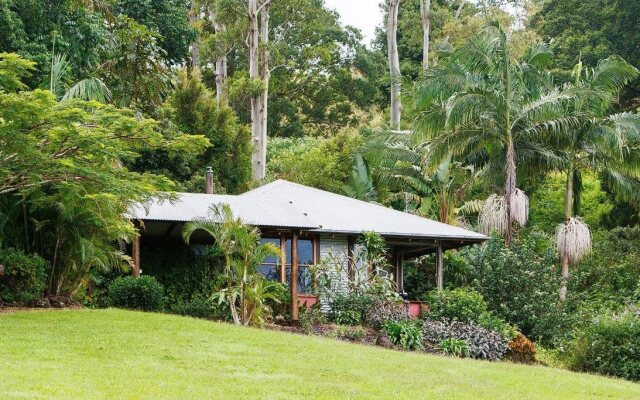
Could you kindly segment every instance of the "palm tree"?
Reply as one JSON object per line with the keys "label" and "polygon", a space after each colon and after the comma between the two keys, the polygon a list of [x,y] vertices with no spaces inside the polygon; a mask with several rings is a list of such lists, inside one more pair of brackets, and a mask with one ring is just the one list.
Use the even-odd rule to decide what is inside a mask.
{"label": "palm tree", "polygon": [[563,161],[559,169],[566,174],[565,207],[565,221],[556,228],[556,245],[562,261],[562,270],[563,284],[560,294],[562,301],[566,298],[566,282],[569,276],[569,266],[576,263],[591,250],[591,236],[589,228],[579,217],[580,179],[582,171],[596,171],[605,177],[618,194],[628,199],[640,200],[640,157],[637,152],[640,136],[640,116],[632,113],[622,113],[606,116],[617,99],[617,95],[624,85],[638,76],[638,70],[619,57],[614,56],[600,61],[595,68],[584,68],[580,61],[574,68],[575,86],[579,88],[587,95],[574,99],[572,107],[576,113],[585,115],[579,127],[563,133],[563,137],[549,137],[549,148],[560,148],[558,154]]}
{"label": "palm tree", "polygon": [[[202,230],[212,236],[225,258],[225,286],[211,297],[216,297],[222,302],[226,302],[229,307],[234,323],[238,325],[245,325],[253,323],[260,323],[263,317],[263,308],[267,298],[274,299],[272,285],[266,284],[256,271],[256,267],[268,257],[280,257],[280,248],[270,243],[260,244],[260,232],[257,228],[248,226],[240,218],[235,218],[229,205],[225,204],[212,207],[212,218],[189,222],[182,232],[183,238],[187,244],[195,231]],[[240,314],[237,307],[239,302]]]}
{"label": "palm tree", "polygon": [[370,139],[364,149],[366,156],[377,166],[376,173],[381,183],[389,187],[392,193],[386,196],[386,202],[398,202],[404,205],[406,211],[412,211],[418,214],[436,217],[440,222],[456,225],[458,213],[471,186],[481,172],[454,160],[450,154],[433,167],[430,163],[430,150],[428,146],[411,144],[411,136],[402,133],[382,132]]}
{"label": "palm tree", "polygon": [[503,194],[488,197],[479,216],[481,230],[488,233],[496,229],[503,235],[507,244],[512,240],[512,224],[525,225],[528,218],[528,198],[517,186],[516,164],[550,168],[556,160],[538,145],[537,140],[552,133],[557,135],[577,125],[577,118],[567,112],[566,103],[576,95],[571,89],[561,90],[552,86],[547,67],[551,60],[551,53],[544,44],[533,45],[519,58],[512,56],[509,36],[497,22],[491,22],[484,28],[483,33],[452,54],[448,62],[429,71],[421,84],[417,85],[414,106],[418,113],[415,123],[414,140],[428,142],[432,152],[432,163],[440,163],[451,154],[465,164],[487,169],[489,176],[502,176]]}
{"label": "palm tree", "polygon": [[67,59],[66,54],[56,54],[54,53],[52,57],[51,68],[48,85],[49,91],[59,100],[63,101],[75,98],[86,100],[93,100],[105,103],[111,100],[111,93],[109,89],[103,81],[96,77],[87,77],[71,85],[65,84],[65,79],[71,70],[72,65]]}

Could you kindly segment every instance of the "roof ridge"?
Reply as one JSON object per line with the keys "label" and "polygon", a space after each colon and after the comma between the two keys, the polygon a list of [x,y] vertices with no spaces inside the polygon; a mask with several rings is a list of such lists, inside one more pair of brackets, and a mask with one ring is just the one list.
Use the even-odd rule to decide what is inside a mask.
{"label": "roof ridge", "polygon": [[[418,215],[403,211],[402,211],[376,203],[369,202],[317,188],[289,181],[283,179],[279,179],[248,192],[243,193],[241,196],[248,194],[256,194],[260,192],[251,193],[258,189],[266,188],[266,189],[276,183],[279,184],[288,184],[292,186],[305,189],[323,193],[346,201],[369,207],[380,209],[400,215],[416,218],[453,228],[469,231],[476,233],[478,233],[471,230],[448,224]],[[270,197],[266,196],[265,199]]]}

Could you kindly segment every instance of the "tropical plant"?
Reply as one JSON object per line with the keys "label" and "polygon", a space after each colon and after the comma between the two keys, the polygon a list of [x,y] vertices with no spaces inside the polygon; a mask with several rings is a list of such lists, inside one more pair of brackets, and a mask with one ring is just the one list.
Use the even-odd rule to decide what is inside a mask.
{"label": "tropical plant", "polygon": [[36,252],[51,263],[48,293],[56,295],[73,295],[88,279],[94,269],[128,269],[130,260],[125,254],[125,243],[136,234],[135,227],[125,214],[129,208],[152,198],[169,198],[172,183],[164,177],[147,173],[135,173],[125,167],[126,163],[135,160],[142,149],[161,148],[167,151],[201,151],[207,140],[197,135],[186,138],[167,139],[159,132],[158,124],[131,111],[93,101],[74,99],[58,102],[50,91],[40,90],[26,91],[23,82],[34,67],[33,63],[14,55],[0,54],[0,84],[7,85],[0,87],[0,118],[4,123],[0,135],[0,202],[5,217],[0,225],[3,245]]}
{"label": "tropical plant", "polygon": [[405,320],[400,322],[392,321],[388,321],[384,323],[383,327],[388,336],[390,341],[406,350],[421,350],[423,347],[423,339],[421,327],[416,321]]}
{"label": "tropical plant", "polygon": [[443,354],[458,357],[469,357],[470,353],[469,344],[464,340],[451,337],[446,339],[445,339],[438,343],[437,347]]}
{"label": "tropical plant", "polygon": [[370,170],[361,154],[356,154],[354,157],[354,161],[349,181],[343,186],[343,190],[346,195],[353,198],[365,201],[375,201],[377,196],[374,186]]}
{"label": "tropical plant", "polygon": [[259,325],[263,323],[269,312],[267,301],[271,300],[278,303],[282,300],[278,294],[282,292],[277,282],[268,282],[256,271],[256,267],[262,263],[268,257],[280,257],[280,248],[271,243],[260,243],[260,233],[257,228],[248,226],[240,218],[235,218],[229,205],[225,204],[212,206],[211,213],[211,218],[193,221],[185,225],[182,235],[187,244],[195,231],[202,230],[212,236],[225,259],[224,285],[211,296],[220,304],[226,303],[229,308],[235,324],[240,325]]}
{"label": "tropical plant", "polygon": [[[640,198],[640,161],[635,150],[640,142],[640,115],[629,113],[606,115],[616,101],[618,94],[624,85],[639,75],[638,70],[619,57],[612,56],[599,62],[595,68],[584,68],[580,61],[574,68],[573,73],[575,80],[574,85],[588,95],[576,98],[570,103],[574,113],[584,115],[579,126],[562,133],[562,137],[549,137],[549,147],[558,149],[560,164],[559,169],[566,174],[565,203],[565,221],[556,228],[557,248],[562,261],[562,276],[566,282],[569,275],[569,266],[576,263],[591,250],[591,234],[589,228],[578,215],[580,210],[581,176],[585,171],[594,171],[602,173],[610,186],[625,200],[636,200]],[[565,281],[560,292],[561,299],[565,300],[567,288]]]}
{"label": "tropical plant", "polygon": [[418,115],[415,122],[414,140],[418,142],[428,141],[433,153],[432,163],[437,164],[452,154],[466,164],[487,168],[488,176],[501,176],[497,171],[503,170],[502,195],[493,195],[488,198],[479,217],[480,229],[487,234],[496,229],[509,244],[512,238],[512,224],[525,225],[528,217],[528,200],[523,191],[517,188],[516,163],[526,162],[537,167],[547,167],[554,161],[540,153],[536,138],[564,132],[577,124],[577,119],[566,111],[565,104],[576,95],[570,90],[560,90],[550,85],[546,68],[551,60],[551,54],[544,44],[534,44],[519,58],[513,58],[510,37],[498,22],[490,22],[479,36],[471,39],[461,48],[453,53],[449,60],[441,66],[428,70],[424,79],[416,88],[415,105]]}
{"label": "tropical plant", "polygon": [[104,82],[99,77],[87,77],[71,85],[67,85],[66,82],[69,74],[73,68],[73,66],[64,53],[56,54],[54,53],[51,59],[51,67],[48,87],[57,99],[63,101],[69,99],[76,98],[86,100],[93,100],[105,103],[109,102],[112,96],[111,92]]}
{"label": "tropical plant", "polygon": [[363,151],[366,156],[375,166],[375,174],[380,182],[387,187],[390,193],[386,197],[385,202],[393,204],[397,203],[404,207],[405,211],[412,211],[423,215],[436,217],[439,221],[450,224],[456,224],[458,215],[463,206],[469,208],[470,204],[463,202],[475,180],[482,172],[454,160],[450,154],[434,166],[430,164],[430,147],[423,144],[415,145],[411,143],[411,137],[405,134],[390,132],[383,132],[369,138],[368,142],[363,146]]}

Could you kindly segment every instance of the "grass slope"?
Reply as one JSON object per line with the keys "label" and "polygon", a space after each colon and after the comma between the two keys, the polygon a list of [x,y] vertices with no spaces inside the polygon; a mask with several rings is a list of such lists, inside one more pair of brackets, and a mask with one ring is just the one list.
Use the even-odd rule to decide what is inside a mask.
{"label": "grass slope", "polygon": [[406,353],[312,337],[246,328],[168,315],[148,314],[109,309],[95,310],[24,312],[0,316],[0,399],[38,398],[43,399],[253,399],[424,399],[428,398],[449,399],[640,399],[640,384],[542,367],[446,358],[416,353]]}

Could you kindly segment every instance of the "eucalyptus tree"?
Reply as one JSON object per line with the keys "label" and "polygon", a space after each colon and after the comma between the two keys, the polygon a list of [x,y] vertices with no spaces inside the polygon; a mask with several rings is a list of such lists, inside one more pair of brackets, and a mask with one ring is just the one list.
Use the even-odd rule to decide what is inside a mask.
{"label": "eucalyptus tree", "polygon": [[556,245],[562,261],[562,276],[564,281],[560,294],[561,300],[566,298],[566,281],[569,276],[569,265],[577,262],[591,250],[591,236],[589,228],[579,216],[581,173],[585,171],[595,171],[600,173],[617,194],[626,200],[640,200],[640,156],[638,152],[640,144],[640,115],[628,112],[606,115],[617,101],[619,93],[624,86],[638,76],[638,70],[624,60],[615,55],[599,62],[595,68],[584,68],[580,61],[573,69],[574,85],[582,90],[583,95],[574,99],[571,104],[573,111],[583,116],[580,125],[574,129],[563,132],[561,136],[548,138],[550,148],[558,149],[562,162],[559,169],[566,174],[565,205],[565,221],[556,228]]}
{"label": "eucalyptus tree", "polygon": [[388,5],[389,9],[387,17],[387,44],[388,60],[391,82],[390,97],[390,125],[391,129],[399,130],[401,119],[401,90],[400,65],[397,40],[398,18],[398,13],[400,0],[389,0]]}
{"label": "eucalyptus tree", "polygon": [[[416,113],[414,141],[429,143],[432,154],[430,161],[436,165],[451,154],[465,164],[487,169],[488,176],[502,184],[502,193],[490,195],[479,215],[480,228],[485,234],[497,229],[508,245],[512,238],[513,224],[525,225],[528,218],[528,199],[525,193],[517,187],[517,163],[538,169],[555,166],[556,158],[539,144],[539,139],[550,134],[558,135],[576,126],[579,120],[567,110],[566,104],[577,95],[572,89],[559,89],[551,85],[547,68],[553,56],[544,44],[533,44],[519,58],[512,54],[510,36],[498,22],[490,22],[479,36],[471,39],[461,48],[455,51],[446,63],[428,72],[423,81],[416,86],[415,105]],[[494,179],[501,175],[503,180]]]}

